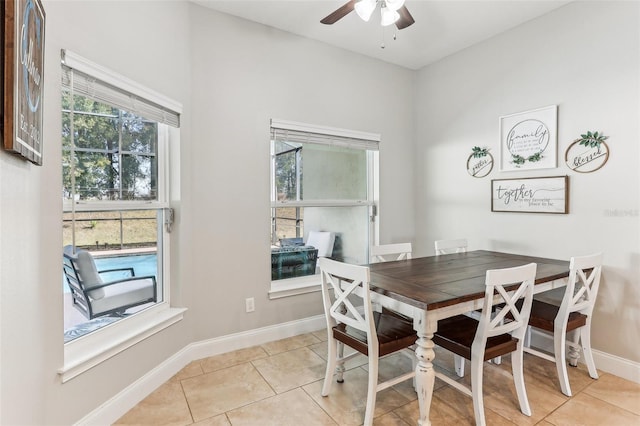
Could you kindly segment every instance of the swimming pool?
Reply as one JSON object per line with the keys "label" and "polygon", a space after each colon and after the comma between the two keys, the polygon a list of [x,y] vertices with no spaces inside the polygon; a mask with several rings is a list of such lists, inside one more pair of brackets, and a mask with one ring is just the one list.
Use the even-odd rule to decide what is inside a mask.
{"label": "swimming pool", "polygon": [[[95,261],[98,271],[102,271],[107,269],[124,268],[134,267],[135,276],[157,276],[157,254],[128,255],[122,256],[100,257],[95,257]],[[70,290],[63,275],[63,280],[64,292],[70,292]],[[109,280],[121,279],[127,277],[124,275],[116,277],[114,276],[109,277]]]}

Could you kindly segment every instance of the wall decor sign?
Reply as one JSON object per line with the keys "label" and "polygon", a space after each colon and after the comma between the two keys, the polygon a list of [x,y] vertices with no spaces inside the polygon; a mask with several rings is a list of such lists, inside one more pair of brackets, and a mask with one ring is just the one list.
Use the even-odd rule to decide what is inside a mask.
{"label": "wall decor sign", "polygon": [[3,67],[4,81],[3,92],[4,102],[2,114],[3,132],[2,130],[3,147],[10,152],[17,154],[38,165],[42,165],[43,101],[44,79],[45,13],[40,0],[6,0],[2,7]]}
{"label": "wall decor sign", "polygon": [[499,121],[500,133],[500,171],[506,171],[551,168],[557,167],[557,105],[546,107],[500,117]]}
{"label": "wall decor sign", "polygon": [[494,161],[492,155],[488,152],[489,148],[481,148],[476,146],[472,148],[472,152],[467,160],[467,170],[470,175],[477,178],[482,178],[487,176],[492,170]]}
{"label": "wall decor sign", "polygon": [[604,166],[608,159],[609,155],[609,149],[605,141],[608,137],[597,131],[593,133],[589,131],[585,134],[581,134],[579,139],[575,140],[565,151],[565,161],[567,165],[571,170],[582,173],[589,173],[597,170]]}
{"label": "wall decor sign", "polygon": [[568,189],[569,183],[568,176],[554,176],[552,177],[542,177],[515,179],[494,179],[491,183],[491,211],[496,212],[550,213],[559,214],[568,214]]}

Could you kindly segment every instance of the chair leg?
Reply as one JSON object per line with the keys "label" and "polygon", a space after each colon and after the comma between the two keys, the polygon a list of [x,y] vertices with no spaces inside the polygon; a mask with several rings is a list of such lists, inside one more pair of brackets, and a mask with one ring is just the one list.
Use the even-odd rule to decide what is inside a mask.
{"label": "chair leg", "polygon": [[464,377],[465,359],[464,357],[458,355],[454,355],[454,366],[456,374],[460,377]]}
{"label": "chair leg", "polygon": [[580,329],[580,341],[585,361],[587,365],[590,377],[594,379],[598,379],[599,377],[595,365],[591,348],[590,339],[590,322],[586,322],[588,323]]}
{"label": "chair leg", "polygon": [[484,413],[483,394],[483,360],[481,356],[477,356],[472,351],[472,358],[470,362],[471,373],[471,390],[474,409],[474,413],[476,422],[476,426],[485,426],[486,424]]}
{"label": "chair leg", "polygon": [[378,375],[378,359],[377,354],[373,358],[370,354],[369,359],[369,371],[368,384],[367,397],[364,421],[363,426],[373,426],[373,420],[377,393]]}
{"label": "chair leg", "polygon": [[[344,363],[345,362],[343,362],[337,363],[336,369],[337,379],[336,381],[339,383],[343,383],[344,382],[343,375],[345,370]],[[339,359],[343,359],[344,357],[344,343],[338,341],[337,346],[337,358]]]}
{"label": "chair leg", "polygon": [[556,328],[554,331],[554,353],[558,377],[560,384],[562,393],[570,397],[572,396],[568,376],[566,364],[566,346],[565,342],[567,337],[565,328],[562,325],[560,329]]}
{"label": "chair leg", "polygon": [[523,342],[519,342],[519,347],[516,351],[512,352],[512,373],[520,407],[522,413],[528,416],[532,415],[531,409],[529,404],[525,386],[523,367]]}
{"label": "chair leg", "polygon": [[569,346],[568,352],[568,360],[569,364],[573,367],[578,367],[578,362],[580,355],[578,350],[578,346],[580,339],[580,334],[579,330],[574,330],[568,338],[573,344]]}
{"label": "chair leg", "polygon": [[327,396],[329,393],[331,388],[333,376],[336,369],[336,357],[337,353],[336,340],[332,338],[328,338],[328,342],[327,365],[325,375],[325,377],[321,393],[322,396]]}
{"label": "chair leg", "polygon": [[532,328],[531,326],[527,326],[525,332],[523,346],[529,348],[531,345],[531,338]]}

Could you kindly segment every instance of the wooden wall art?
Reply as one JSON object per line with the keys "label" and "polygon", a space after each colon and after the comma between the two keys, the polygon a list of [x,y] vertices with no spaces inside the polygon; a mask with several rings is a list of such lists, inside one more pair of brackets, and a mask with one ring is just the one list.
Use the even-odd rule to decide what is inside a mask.
{"label": "wooden wall art", "polygon": [[487,176],[492,170],[494,161],[492,155],[488,152],[489,148],[481,148],[476,146],[472,148],[472,152],[467,160],[467,170],[470,175],[477,178],[482,178]]}
{"label": "wooden wall art", "polygon": [[37,165],[42,165],[43,107],[44,79],[45,13],[40,0],[6,0],[2,7],[2,15],[3,77],[4,75],[2,122],[3,126],[2,135],[4,149],[21,156]]}
{"label": "wooden wall art", "polygon": [[491,211],[496,212],[546,213],[564,214],[568,213],[569,194],[568,190],[569,184],[568,176],[555,176],[551,177],[542,177],[514,179],[494,179],[491,183]]}
{"label": "wooden wall art", "polygon": [[575,172],[584,173],[594,172],[604,166],[609,157],[609,148],[605,141],[608,137],[596,131],[593,133],[589,131],[571,144],[567,149],[565,153],[565,161],[568,167]]}

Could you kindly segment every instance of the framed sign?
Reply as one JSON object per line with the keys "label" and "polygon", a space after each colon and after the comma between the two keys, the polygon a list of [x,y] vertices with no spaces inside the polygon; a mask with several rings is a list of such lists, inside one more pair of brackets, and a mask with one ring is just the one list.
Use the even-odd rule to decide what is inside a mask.
{"label": "framed sign", "polygon": [[557,167],[557,105],[546,107],[500,117],[499,123],[500,131],[500,171],[506,171],[551,168]]}
{"label": "framed sign", "polygon": [[3,7],[3,72],[4,76],[3,97],[3,148],[21,156],[38,165],[42,165],[43,104],[44,78],[45,13],[40,0],[5,0]]}
{"label": "framed sign", "polygon": [[569,198],[568,188],[569,184],[568,176],[546,177],[514,179],[494,179],[491,183],[491,212],[511,212],[544,213],[567,214]]}

